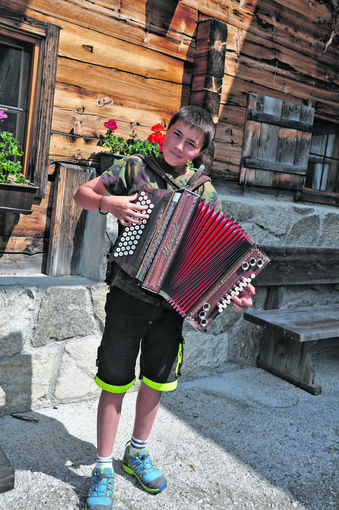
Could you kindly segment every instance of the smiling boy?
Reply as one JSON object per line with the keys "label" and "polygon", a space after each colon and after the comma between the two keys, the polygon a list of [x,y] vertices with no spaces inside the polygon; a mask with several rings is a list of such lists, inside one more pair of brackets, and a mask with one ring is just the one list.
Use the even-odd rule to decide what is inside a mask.
{"label": "smiling boy", "polygon": [[[122,467],[128,473],[136,477],[143,488],[151,493],[158,493],[166,488],[167,482],[160,470],[152,464],[147,448],[147,441],[159,407],[162,392],[175,390],[182,361],[182,317],[169,307],[162,297],[152,294],[138,286],[135,280],[119,269],[113,279],[106,303],[106,321],[102,341],[98,351],[96,382],[102,390],[99,402],[97,424],[97,462],[93,471],[91,485],[86,505],[87,510],[108,510],[113,508],[114,474],[112,463],[112,453],[124,396],[135,381],[135,363],[141,346],[140,375],[141,382],[136,402],[134,426],[131,439],[126,446]],[[146,217],[143,211],[148,207],[135,204],[139,191],[145,187],[156,189],[172,186],[149,168],[139,156],[131,156],[122,159],[102,175],[80,187],[74,198],[77,204],[86,209],[112,213],[123,226],[138,224]],[[186,185],[194,173],[186,165],[208,148],[213,139],[215,129],[211,116],[203,109],[192,105],[181,109],[171,118],[163,145],[163,153],[156,159],[164,172],[175,178],[181,185]],[[195,191],[206,201],[217,209],[221,208],[220,200],[210,182],[206,182]],[[234,311],[242,311],[243,306],[251,306],[254,287],[248,286],[239,296],[233,298]]]}

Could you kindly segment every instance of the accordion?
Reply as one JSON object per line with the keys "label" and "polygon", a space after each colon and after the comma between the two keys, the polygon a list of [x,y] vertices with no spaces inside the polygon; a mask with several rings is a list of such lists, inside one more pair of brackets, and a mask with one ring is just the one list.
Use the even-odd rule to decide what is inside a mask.
{"label": "accordion", "polygon": [[196,193],[186,190],[178,192],[161,189],[155,190],[146,190],[139,192],[137,203],[148,207],[142,212],[148,216],[142,223],[125,227],[120,234],[113,248],[112,257],[125,272],[138,281],[142,288],[160,295],[189,323],[199,331],[206,331],[210,325],[231,303],[233,296],[239,294],[269,262],[269,258],[256,246],[244,229],[231,218],[209,205]]}

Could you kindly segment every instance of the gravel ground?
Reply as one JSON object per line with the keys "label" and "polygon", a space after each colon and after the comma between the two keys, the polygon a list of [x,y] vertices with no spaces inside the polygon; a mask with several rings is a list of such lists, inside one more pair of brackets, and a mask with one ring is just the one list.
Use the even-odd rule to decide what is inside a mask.
{"label": "gravel ground", "polygon": [[[116,484],[115,509],[182,510],[330,510],[338,509],[337,451],[336,442],[338,435],[338,381],[336,374],[339,358],[338,351],[323,354],[316,361],[317,382],[323,385],[323,395],[313,396],[257,368],[243,368],[230,364],[224,373],[194,381],[180,382],[179,388],[174,394],[165,394],[149,444],[153,459],[166,475],[169,481],[168,488],[159,495],[153,496],[142,491],[133,479],[120,468],[120,460],[131,431],[136,393],[132,392],[126,396],[114,454],[114,464],[117,475]],[[96,401],[86,401],[25,413],[39,422],[22,421],[9,416],[0,419],[0,442],[16,471],[15,489],[0,495],[0,510],[74,510],[83,509],[95,456]]]}

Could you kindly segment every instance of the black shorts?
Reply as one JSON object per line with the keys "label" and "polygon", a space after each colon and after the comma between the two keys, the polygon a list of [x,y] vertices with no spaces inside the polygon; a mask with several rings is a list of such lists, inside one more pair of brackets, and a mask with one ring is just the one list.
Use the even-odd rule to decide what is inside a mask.
{"label": "black shorts", "polygon": [[104,332],[101,344],[98,350],[96,383],[104,390],[115,393],[122,393],[128,390],[135,382],[135,367],[139,349],[141,344],[140,369],[140,378],[147,385],[160,391],[171,391],[177,388],[177,380],[182,362],[182,329],[183,319],[178,313],[163,305],[155,305],[139,300],[117,288],[113,286],[107,296],[105,309],[106,313],[106,320]]}

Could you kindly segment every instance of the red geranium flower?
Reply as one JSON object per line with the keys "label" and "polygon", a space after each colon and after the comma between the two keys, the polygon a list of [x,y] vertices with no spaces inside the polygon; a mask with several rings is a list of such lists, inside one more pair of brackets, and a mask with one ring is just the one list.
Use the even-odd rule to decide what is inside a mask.
{"label": "red geranium flower", "polygon": [[117,125],[115,121],[115,120],[110,119],[112,120],[110,120],[104,123],[104,126],[112,131],[115,131],[117,129]]}
{"label": "red geranium flower", "polygon": [[156,143],[159,145],[160,149],[160,151],[162,151],[163,145],[163,143],[165,139],[165,134],[163,134],[158,131],[152,133],[148,136],[147,140],[151,142]]}
{"label": "red geranium flower", "polygon": [[155,125],[150,129],[153,131],[162,131],[164,128],[165,127],[160,124],[157,124]]}

